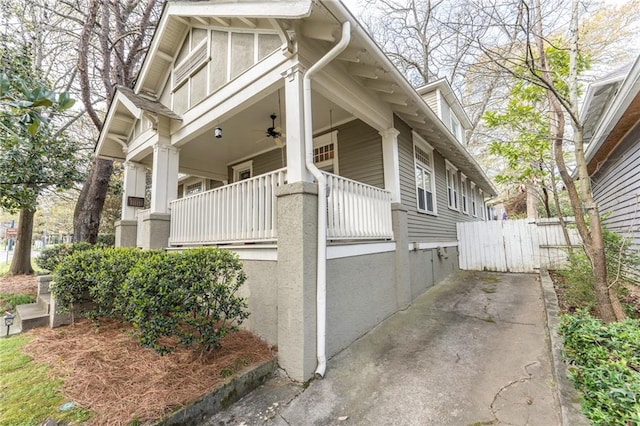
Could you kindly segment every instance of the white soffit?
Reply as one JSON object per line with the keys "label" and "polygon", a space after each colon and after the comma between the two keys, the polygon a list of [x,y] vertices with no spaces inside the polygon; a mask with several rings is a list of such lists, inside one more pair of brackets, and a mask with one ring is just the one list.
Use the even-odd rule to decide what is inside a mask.
{"label": "white soffit", "polygon": [[190,1],[172,2],[168,3],[168,14],[186,17],[207,17],[211,16],[222,17],[249,17],[258,19],[263,18],[273,18],[294,19],[307,17],[310,14],[313,2],[310,0],[272,0],[266,4],[264,1],[246,0],[236,0],[234,1],[229,0],[225,1],[208,1],[196,2]]}

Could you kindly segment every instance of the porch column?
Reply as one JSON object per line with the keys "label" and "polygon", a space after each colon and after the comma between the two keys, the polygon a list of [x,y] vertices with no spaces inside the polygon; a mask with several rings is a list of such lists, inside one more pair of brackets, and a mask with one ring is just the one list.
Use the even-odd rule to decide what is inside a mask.
{"label": "porch column", "polygon": [[142,212],[142,226],[141,239],[138,243],[143,248],[167,248],[170,232],[170,218],[169,203],[177,198],[179,150],[167,144],[157,143],[153,149],[152,191],[151,198],[151,205],[149,210]]}
{"label": "porch column", "polygon": [[390,128],[378,133],[382,136],[383,161],[385,189],[391,191],[393,203],[401,203],[400,192],[399,165],[398,143],[397,138],[400,133],[396,128]]}
{"label": "porch column", "polygon": [[137,225],[136,214],[140,207],[129,206],[128,197],[138,197],[144,199],[145,195],[146,175],[146,169],[144,165],[134,162],[126,161],[123,165],[124,170],[123,187],[123,193],[121,215],[121,220],[115,223],[115,232],[116,246],[121,247],[135,247],[137,242]]}
{"label": "porch column", "polygon": [[173,200],[177,199],[178,175],[179,155],[179,150],[169,145],[156,144],[153,148],[152,190],[150,211],[154,213],[169,214],[169,202]]}
{"label": "porch column", "polygon": [[311,378],[317,365],[316,352],[316,285],[317,251],[317,185],[306,182],[295,183],[279,186],[277,190],[277,218],[278,240],[277,290],[278,310],[277,335],[279,364],[293,380],[303,382]]}
{"label": "porch column", "polygon": [[287,167],[287,181],[290,183],[303,181],[306,182],[313,182],[313,176],[307,171],[305,163],[305,150],[304,103],[303,78],[305,70],[299,63],[284,73],[285,85],[286,130],[287,147],[286,145]]}

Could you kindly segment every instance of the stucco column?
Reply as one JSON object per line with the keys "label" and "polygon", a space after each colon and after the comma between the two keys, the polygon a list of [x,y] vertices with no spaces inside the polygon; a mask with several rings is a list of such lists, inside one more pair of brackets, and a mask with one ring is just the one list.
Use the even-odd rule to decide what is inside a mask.
{"label": "stucco column", "polygon": [[317,246],[317,184],[298,182],[281,186],[276,191],[277,200],[278,262],[277,270],[278,286],[277,292],[278,304],[278,320],[277,335],[279,364],[292,379],[302,382],[312,377],[317,366],[316,353],[316,290]]}
{"label": "stucco column", "polygon": [[378,133],[382,136],[383,161],[385,189],[391,191],[393,203],[400,203],[400,181],[398,143],[397,138],[400,133],[396,128],[390,128]]}
{"label": "stucco column", "polygon": [[305,182],[313,182],[313,178],[306,168],[305,163],[305,146],[304,142],[305,138],[304,115],[304,98],[303,83],[304,69],[299,63],[283,74],[285,82],[286,133],[287,179],[289,183],[304,181]]}
{"label": "stucco column", "polygon": [[395,263],[396,272],[395,276],[396,280],[396,290],[397,304],[399,309],[405,308],[411,301],[411,283],[409,254],[408,241],[407,218],[407,209],[399,203],[392,203],[392,225],[394,236],[396,242]]}

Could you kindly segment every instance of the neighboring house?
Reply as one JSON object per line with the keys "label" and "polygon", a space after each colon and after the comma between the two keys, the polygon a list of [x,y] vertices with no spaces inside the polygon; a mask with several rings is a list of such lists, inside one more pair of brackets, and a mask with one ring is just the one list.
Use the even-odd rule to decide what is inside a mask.
{"label": "neighboring house", "polygon": [[[491,183],[456,135],[450,123],[444,124],[393,65],[339,1],[286,0],[280,1],[219,1],[167,2],[134,89],[117,89],[97,145],[97,155],[125,162],[122,220],[117,223],[117,245],[177,249],[202,245],[219,245],[239,253],[249,279],[242,290],[252,313],[245,325],[278,348],[279,363],[293,379],[303,380],[324,372],[326,360],[458,268],[456,222],[485,219],[484,197],[495,195]],[[151,170],[151,199],[145,204],[145,174]],[[464,114],[453,110],[461,125],[465,124]]]}
{"label": "neighboring house", "polygon": [[585,125],[586,158],[594,195],[607,228],[617,232],[631,240],[632,249],[640,250],[640,83],[640,56],[632,65],[620,69],[598,82],[591,84],[586,92],[583,110],[583,117]]}

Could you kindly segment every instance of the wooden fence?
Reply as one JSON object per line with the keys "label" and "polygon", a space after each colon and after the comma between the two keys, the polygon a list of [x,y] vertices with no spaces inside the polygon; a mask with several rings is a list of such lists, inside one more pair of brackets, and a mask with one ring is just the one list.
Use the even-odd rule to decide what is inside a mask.
{"label": "wooden fence", "polygon": [[[466,270],[481,270],[505,272],[534,272],[540,268],[556,269],[563,266],[567,258],[567,245],[558,219],[539,219],[534,221],[529,219],[479,222],[457,223],[457,230],[460,268]],[[577,247],[581,246],[581,240],[576,229],[569,227],[569,233],[572,246]],[[573,223],[573,218],[566,218],[566,222]]]}

